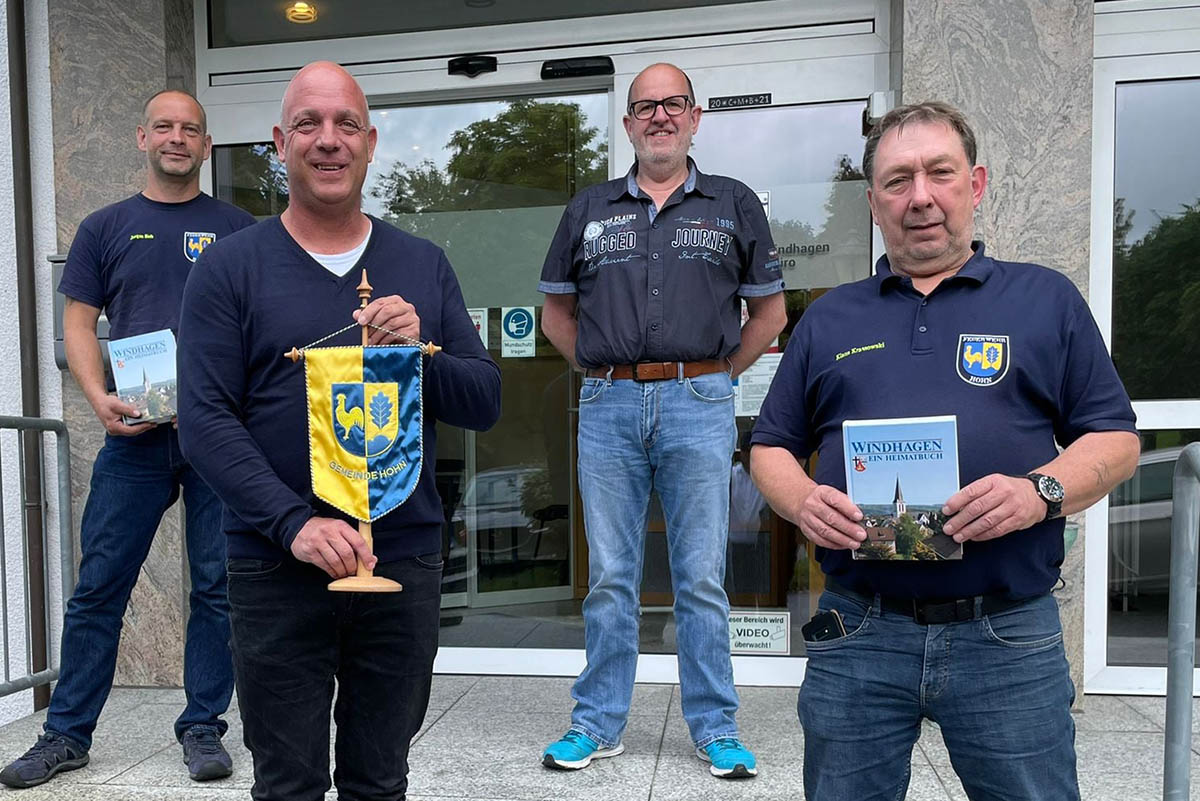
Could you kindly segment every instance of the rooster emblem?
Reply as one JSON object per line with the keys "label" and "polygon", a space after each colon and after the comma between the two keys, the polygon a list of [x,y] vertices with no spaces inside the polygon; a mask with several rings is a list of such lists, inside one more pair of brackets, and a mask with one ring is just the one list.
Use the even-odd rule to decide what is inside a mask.
{"label": "rooster emblem", "polygon": [[336,420],[342,431],[342,440],[348,440],[353,427],[363,428],[363,410],[357,406],[346,410],[344,393],[337,393],[337,407],[335,411]]}

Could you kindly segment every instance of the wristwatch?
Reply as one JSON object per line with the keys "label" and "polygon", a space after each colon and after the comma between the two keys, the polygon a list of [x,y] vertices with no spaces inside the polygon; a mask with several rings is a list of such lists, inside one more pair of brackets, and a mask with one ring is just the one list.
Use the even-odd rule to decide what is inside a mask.
{"label": "wristwatch", "polygon": [[1052,519],[1061,515],[1065,492],[1061,483],[1053,476],[1032,472],[1023,476],[1033,483],[1037,494],[1045,503],[1047,508],[1044,520]]}

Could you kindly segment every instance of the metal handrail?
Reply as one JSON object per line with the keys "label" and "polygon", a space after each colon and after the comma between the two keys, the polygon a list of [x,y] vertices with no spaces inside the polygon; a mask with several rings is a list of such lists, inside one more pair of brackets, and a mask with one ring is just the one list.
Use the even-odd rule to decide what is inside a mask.
{"label": "metal handrail", "polygon": [[1197,554],[1200,541],[1200,441],[1185,447],[1178,458],[1174,472],[1169,596],[1167,684],[1164,768],[1164,801],[1188,801],[1190,791],[1190,778],[1197,591]]}
{"label": "metal handrail", "polygon": [[[62,595],[64,605],[70,596],[75,584],[71,495],[69,434],[65,424],[61,420],[0,415],[0,429],[28,430],[55,433],[57,451],[59,540]],[[56,681],[59,671],[55,668],[30,673],[17,679],[10,679],[7,658],[4,667],[4,682],[0,683],[0,697]],[[46,648],[50,649],[49,615],[47,614]],[[47,653],[46,664],[52,664],[51,654]],[[7,642],[7,628],[5,628],[5,637]],[[7,627],[7,616],[3,623]]]}

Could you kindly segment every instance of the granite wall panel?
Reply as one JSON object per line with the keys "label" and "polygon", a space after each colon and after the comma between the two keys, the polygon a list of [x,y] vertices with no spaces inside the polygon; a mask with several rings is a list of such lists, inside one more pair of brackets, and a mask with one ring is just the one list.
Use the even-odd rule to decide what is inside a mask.
{"label": "granite wall panel", "polygon": [[[59,250],[66,251],[81,220],[94,210],[139,191],[144,185],[145,155],[136,149],[135,131],[146,97],[168,86],[195,90],[192,0],[49,0],[50,59]],[[181,684],[186,591],[181,544],[181,510],[178,504],[166,513],[138,579],[125,617],[115,683],[120,685],[177,686]],[[77,538],[94,458],[103,442],[104,431],[72,377],[63,373],[64,418],[72,434],[73,504]]]}
{"label": "granite wall panel", "polygon": [[[892,46],[901,53],[900,103],[940,98],[963,109],[979,139],[979,161],[989,167],[989,186],[976,217],[977,236],[986,241],[990,253],[1000,258],[1041,263],[1066,273],[1086,296],[1089,273],[1093,20],[1091,0],[911,0],[903,3],[903,41]],[[1083,530],[1063,566],[1064,586],[1058,592],[1072,674],[1082,700],[1083,671]]]}

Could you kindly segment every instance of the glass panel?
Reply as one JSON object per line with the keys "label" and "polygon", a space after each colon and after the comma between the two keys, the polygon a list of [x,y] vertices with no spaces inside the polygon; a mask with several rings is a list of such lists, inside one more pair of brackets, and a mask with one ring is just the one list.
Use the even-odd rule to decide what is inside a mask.
{"label": "glass panel", "polygon": [[408,0],[402,3],[386,0],[308,0],[307,6],[315,7],[316,19],[306,25],[289,22],[284,13],[293,2],[247,2],[243,0],[209,0],[210,47],[217,48],[260,44],[459,28],[619,14],[624,13],[740,3],[754,0],[575,0],[570,3],[547,3],[542,0],[465,0],[456,4],[439,0]]}
{"label": "glass panel", "polygon": [[[691,153],[701,171],[735,177],[760,194],[783,265],[788,321],[777,348],[781,351],[796,323],[813,300],[832,286],[870,276],[871,220],[861,162],[864,140],[861,134],[862,101],[704,113]],[[807,549],[794,528],[772,515],[747,473],[749,435],[756,417],[738,416],[739,441],[731,476],[730,527],[726,557],[725,586],[733,611],[790,612],[790,656],[804,654],[800,627],[809,619],[809,562]],[[674,622],[668,607],[672,600],[663,515],[659,504],[653,499],[645,555],[642,596],[641,648],[645,652],[674,652]]]}
{"label": "glass panel", "polygon": [[567,201],[580,189],[608,178],[607,139],[608,95],[582,95],[383,109],[371,115],[379,130],[379,142],[367,181],[364,208],[419,236],[426,237],[442,246],[459,276],[468,305],[494,306],[492,317],[498,321],[499,307],[542,303],[536,287],[545,254]]}
{"label": "glass panel", "polygon": [[1194,270],[1195,254],[1200,248],[1200,160],[1195,157],[1195,132],[1200,126],[1200,79],[1121,84],[1116,89],[1114,248],[1113,358],[1128,391],[1134,399],[1200,398],[1200,370],[1179,367],[1200,365],[1200,272]]}
{"label": "glass panel", "polygon": [[1142,432],[1142,450],[1135,475],[1117,487],[1110,496],[1108,574],[1109,578],[1108,665],[1162,666],[1166,665],[1166,652],[1172,511],[1172,480],[1177,457],[1186,444],[1200,440],[1200,429]]}
{"label": "glass panel", "polygon": [[240,207],[260,219],[279,214],[286,208],[288,195],[286,171],[277,158],[273,143],[257,143],[246,145],[213,147],[215,196]]}
{"label": "glass panel", "polygon": [[706,112],[696,135],[692,154],[700,170],[735,177],[760,194],[783,265],[784,284],[790,290],[826,288],[867,277],[871,274],[871,222],[861,161],[865,141],[861,134],[863,101]]}

